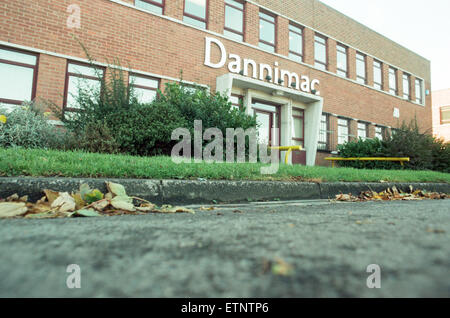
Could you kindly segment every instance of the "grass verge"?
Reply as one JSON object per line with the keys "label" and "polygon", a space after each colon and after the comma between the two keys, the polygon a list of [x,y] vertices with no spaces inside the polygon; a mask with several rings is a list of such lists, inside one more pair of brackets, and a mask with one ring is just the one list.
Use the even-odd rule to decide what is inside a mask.
{"label": "grass verge", "polygon": [[0,149],[0,176],[32,176],[89,177],[161,179],[193,179],[202,178],[214,180],[271,180],[327,182],[378,182],[382,181],[395,182],[439,182],[450,183],[450,174],[431,171],[387,170],[361,170],[350,168],[339,168],[290,166],[281,164],[277,173],[272,175],[262,175],[259,169],[265,165],[248,163],[242,164],[209,164],[205,163],[193,164],[176,164],[172,162],[170,157],[139,157],[123,155],[112,155],[88,153],[73,151],[65,152],[59,151],[35,149],[31,150],[11,148],[7,149]]}

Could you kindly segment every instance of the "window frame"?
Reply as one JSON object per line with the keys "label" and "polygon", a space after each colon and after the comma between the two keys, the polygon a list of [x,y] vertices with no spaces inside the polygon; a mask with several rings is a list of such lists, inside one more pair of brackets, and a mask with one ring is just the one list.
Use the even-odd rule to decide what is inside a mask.
{"label": "window frame", "polygon": [[[338,136],[338,145],[342,145],[346,143],[340,143],[340,139],[341,135],[340,132],[339,127],[346,127],[347,129],[346,142],[349,142],[350,140],[350,119],[341,117],[339,117],[337,118]],[[341,119],[346,121],[346,126],[340,124]]]}
{"label": "window frame", "polygon": [[[82,75],[75,73],[70,73],[69,70],[69,65],[71,64],[92,68],[99,69],[103,71],[103,79],[105,78],[106,68],[102,66],[94,66],[94,67],[88,63],[85,63],[71,60],[67,60],[66,66],[65,85],[64,91],[63,108],[63,113],[68,112],[79,112],[80,110],[81,109],[67,107],[68,97],[69,84],[70,76],[87,79],[100,81],[101,80],[97,77]],[[103,87],[100,87],[101,92],[103,89]]]}
{"label": "window frame", "polygon": [[[151,5],[153,5],[161,8],[162,10],[161,16],[165,14],[165,4],[166,0],[162,0],[162,4],[159,3],[152,0],[142,0],[140,1],[145,2]],[[136,8],[136,0],[134,0],[134,4]],[[146,10],[142,8],[141,8],[139,9]]]}
{"label": "window frame", "polygon": [[[423,82],[421,79],[417,78],[415,80],[415,102],[420,104],[423,105],[424,103],[424,96],[423,91],[424,87],[423,86]],[[419,90],[417,89],[418,85],[417,85],[419,82]],[[418,97],[418,91],[420,95]]]}
{"label": "window frame", "polygon": [[[224,3],[224,31],[226,31],[242,36],[242,42],[246,41],[245,40],[246,23],[245,18],[246,9],[245,6],[245,1],[243,0],[233,0],[233,1],[241,3],[244,7],[242,9],[233,5],[229,3],[225,0]],[[231,7],[237,10],[242,11],[242,32],[229,28],[226,25],[226,10],[227,6]]]}
{"label": "window frame", "polygon": [[[29,52],[25,50],[15,49],[17,48],[12,48],[0,45],[0,49],[36,57],[36,62],[34,66],[30,64],[23,63],[7,60],[0,59],[0,63],[17,66],[20,67],[24,67],[33,69],[32,89],[31,94],[31,101],[36,98],[37,84],[39,64],[40,55],[39,53]],[[16,105],[22,105],[25,101],[7,99],[0,96],[0,103]]]}
{"label": "window frame", "polygon": [[[318,69],[327,71],[329,66],[328,53],[328,38],[325,36],[318,33],[315,33],[314,36],[314,67],[318,68]],[[316,43],[321,44],[319,45],[324,45],[325,49],[325,62],[324,62],[317,60],[316,47]],[[318,42],[316,39],[316,38],[320,38],[324,40],[326,42],[324,43]],[[326,67],[323,70],[322,68],[317,66],[317,64],[324,66]]]}
{"label": "window frame", "polygon": [[[186,1],[188,0],[184,0],[183,3],[183,22],[192,25],[188,22],[186,22],[184,21],[184,17],[186,17],[205,23],[205,30],[208,29],[209,13],[209,0],[205,0],[205,19],[202,18],[186,12]],[[195,27],[199,27],[195,25],[194,25]]]}
{"label": "window frame", "polygon": [[[272,53],[276,53],[277,40],[277,16],[274,14],[270,12],[260,9],[258,13],[259,37],[258,46],[260,48],[264,50],[265,50],[263,47],[259,46],[260,43],[264,44],[268,46],[273,47],[273,51],[274,52],[270,51]],[[274,42],[273,44],[264,40],[261,39],[261,19],[265,21],[274,25]],[[275,21],[271,21],[262,17],[261,17],[260,13],[262,13],[273,18],[274,20]]]}
{"label": "window frame", "polygon": [[[377,138],[382,141],[385,139],[385,127],[381,126],[375,126],[375,138]],[[380,130],[379,134],[381,135],[381,138],[380,138],[377,136],[378,132],[377,130],[379,129]]]}
{"label": "window frame", "polygon": [[[355,58],[356,64],[356,81],[362,84],[366,85],[367,83],[367,55],[364,54],[360,52],[356,52]],[[358,73],[358,61],[361,62],[363,62],[364,70],[364,77],[361,77]],[[362,60],[358,58],[358,57],[362,57]]]}
{"label": "window frame", "polygon": [[[406,100],[411,100],[411,88],[410,90],[411,83],[411,75],[407,73],[403,73],[402,76],[402,80],[403,98]],[[405,91],[405,78],[406,76],[407,83],[406,88],[407,86],[408,93],[406,96]]]}
{"label": "window frame", "polygon": [[442,112],[444,111],[447,112],[447,111],[450,112],[450,105],[446,105],[448,106],[442,106],[439,108],[440,118],[440,124],[443,125],[450,125],[450,119],[446,120],[443,120]]}
{"label": "window frame", "polygon": [[[336,62],[337,70],[336,74],[342,77],[348,78],[348,70],[349,62],[348,47],[340,43],[337,43],[336,46]],[[339,68],[339,62],[338,64],[339,58],[338,59],[339,53],[344,54],[345,52],[346,70]],[[340,51],[339,48],[342,48],[346,51],[344,52]],[[340,74],[339,71],[345,73],[345,75]]]}
{"label": "window frame", "polygon": [[[133,73],[129,73],[128,78],[128,85],[131,87],[147,90],[151,90],[156,92],[156,98],[158,95],[157,93],[161,86],[161,79],[159,78],[149,76]],[[130,82],[130,79],[132,76],[157,81],[157,87],[155,88],[143,85],[137,85]]]}
{"label": "window frame", "polygon": [[242,102],[243,104],[244,97],[243,95],[237,94],[232,93],[231,96],[232,97],[238,98],[238,104],[232,102],[232,101],[230,97],[230,101],[232,105],[232,107],[236,107],[241,110],[242,110],[243,105],[239,104]]}
{"label": "window frame", "polygon": [[[398,70],[395,68],[390,66],[389,69],[389,93],[395,96],[399,95],[398,94],[398,83],[397,76]],[[395,91],[391,86],[391,69],[394,73],[393,72],[395,80],[395,82],[394,80],[395,86]]]}
{"label": "window frame", "polygon": [[[319,125],[319,129],[318,150],[319,151],[329,152],[330,150],[330,137],[329,133],[330,129],[330,114],[326,113],[322,113],[321,116],[321,120]],[[320,139],[322,131],[323,132],[324,132],[325,140],[326,141],[321,141]],[[325,132],[321,129],[324,122],[325,124]],[[320,145],[324,145],[324,148],[320,147]],[[323,117],[325,117],[325,122],[323,121]]]}
{"label": "window frame", "polygon": [[[288,30],[288,35],[290,38],[290,34],[291,32],[297,34],[295,35],[300,35],[302,47],[301,54],[297,53],[299,52],[292,51],[290,45],[289,46],[289,54],[292,54],[298,57],[300,57],[301,62],[305,61],[304,60],[304,49],[305,45],[304,32],[304,27],[294,23],[290,21],[289,23]],[[301,30],[301,34],[296,31],[289,28],[291,26],[292,26]]]}
{"label": "window frame", "polygon": [[[383,74],[384,74],[383,68],[383,64],[381,61],[373,59],[373,70],[374,88],[381,91],[383,90],[384,78]],[[381,82],[380,83],[375,81],[375,70],[377,70],[379,69]],[[379,67],[377,66],[375,65],[379,65]]]}
{"label": "window frame", "polygon": [[[361,138],[363,140],[365,140],[369,138],[369,126],[367,122],[357,122],[357,133],[358,139]],[[365,133],[365,137],[361,137],[360,135],[360,131],[364,131]],[[364,125],[364,129],[361,129],[360,126],[361,126]]]}
{"label": "window frame", "polygon": [[301,112],[302,115],[294,115],[294,113],[292,113],[292,122],[294,128],[294,119],[300,119],[302,122],[302,138],[300,138],[292,136],[292,140],[295,141],[300,142],[302,143],[302,147],[304,147],[305,141],[305,110],[301,108],[293,106],[292,108],[293,112],[296,111]]}

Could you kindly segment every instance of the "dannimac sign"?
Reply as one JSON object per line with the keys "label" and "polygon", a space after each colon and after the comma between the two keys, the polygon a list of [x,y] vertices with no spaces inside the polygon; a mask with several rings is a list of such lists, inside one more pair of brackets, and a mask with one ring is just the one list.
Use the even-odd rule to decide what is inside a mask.
{"label": "dannimac sign", "polygon": [[[264,81],[270,77],[269,82],[276,84],[285,85],[309,93],[314,89],[316,95],[321,95],[317,88],[320,84],[319,80],[315,79],[311,80],[308,76],[303,75],[301,76],[297,73],[282,69],[280,70],[278,62],[275,62],[273,66],[263,63],[257,64],[254,60],[245,58],[243,60],[239,55],[231,53],[227,56],[227,51],[223,43],[218,39],[210,37],[205,37],[205,56],[204,65],[212,68],[219,69],[225,66],[228,61],[228,71],[230,72],[247,76]],[[211,61],[211,52],[213,43],[220,49],[220,57],[219,61]],[[251,65],[251,73],[249,71]],[[282,80],[281,84],[278,80]]]}

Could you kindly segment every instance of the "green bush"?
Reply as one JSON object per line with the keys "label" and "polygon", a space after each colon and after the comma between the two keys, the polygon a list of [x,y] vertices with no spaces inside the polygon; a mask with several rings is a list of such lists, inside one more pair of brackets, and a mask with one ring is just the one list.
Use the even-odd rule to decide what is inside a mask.
{"label": "green bush", "polygon": [[47,118],[40,109],[40,105],[38,105],[33,102],[29,102],[15,108],[10,113],[5,109],[0,108],[0,115],[4,115],[7,119],[6,123],[0,123],[0,147],[7,147],[40,148],[48,149],[52,148],[59,149],[65,144],[65,133],[60,129],[49,123]]}
{"label": "green bush", "polygon": [[[403,123],[400,128],[395,130],[395,132],[384,141],[376,139],[359,140],[355,142],[351,142],[338,146],[339,154],[343,157],[410,157],[410,162],[404,162],[405,169],[418,170],[432,170],[449,172],[450,166],[450,149],[449,144],[436,139],[431,135],[420,131],[415,119],[409,124]],[[340,162],[341,166],[365,169],[396,169],[401,168],[401,164],[394,162],[354,162]]]}

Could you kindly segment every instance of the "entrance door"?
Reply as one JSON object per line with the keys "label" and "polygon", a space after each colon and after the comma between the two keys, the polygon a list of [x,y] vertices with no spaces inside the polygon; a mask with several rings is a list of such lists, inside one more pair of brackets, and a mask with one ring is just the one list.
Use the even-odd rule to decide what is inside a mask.
{"label": "entrance door", "polygon": [[[258,142],[266,144],[270,146],[274,144],[280,144],[281,138],[281,134],[280,129],[278,131],[278,136],[273,136],[272,128],[280,128],[280,108],[278,105],[268,103],[257,100],[253,100],[252,103],[253,110],[257,121],[259,125],[258,132]],[[275,139],[278,137],[278,143],[275,143]]]}

